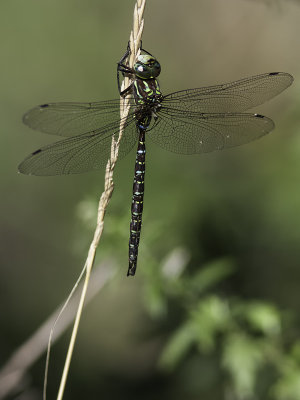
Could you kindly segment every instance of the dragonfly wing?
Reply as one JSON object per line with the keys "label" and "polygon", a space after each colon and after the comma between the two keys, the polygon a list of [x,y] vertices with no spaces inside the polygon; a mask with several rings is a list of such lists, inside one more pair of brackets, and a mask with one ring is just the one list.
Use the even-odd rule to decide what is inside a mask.
{"label": "dragonfly wing", "polygon": [[182,114],[181,118],[164,114],[161,110],[160,115],[161,118],[153,130],[148,131],[149,138],[161,147],[172,152],[183,154],[200,154],[237,146],[245,144],[261,137],[268,133],[274,128],[274,124],[272,120],[259,114],[237,113],[213,114],[204,114],[196,116]]}
{"label": "dragonfly wing", "polygon": [[290,74],[282,72],[275,72],[273,73],[267,73],[247,78],[237,81],[225,84],[200,88],[190,89],[172,93],[164,97],[163,102],[163,106],[174,109],[185,110],[191,112],[212,113],[235,112],[242,112],[261,104],[274,97],[292,84],[293,78]]}
{"label": "dragonfly wing", "polygon": [[120,99],[114,100],[90,103],[50,103],[38,106],[27,112],[23,117],[23,122],[32,129],[50,134],[69,137],[81,134],[95,131],[101,126],[109,124],[119,119],[120,111]]}
{"label": "dragonfly wing", "polygon": [[[81,173],[102,168],[110,157],[112,137],[114,134],[118,137],[120,121],[116,121],[116,123],[106,126],[91,133],[79,135],[62,140],[46,146],[34,152],[25,159],[18,167],[19,172],[30,175],[60,175]],[[132,114],[127,119],[120,145],[119,158],[125,156],[132,148],[138,137],[136,126]]]}

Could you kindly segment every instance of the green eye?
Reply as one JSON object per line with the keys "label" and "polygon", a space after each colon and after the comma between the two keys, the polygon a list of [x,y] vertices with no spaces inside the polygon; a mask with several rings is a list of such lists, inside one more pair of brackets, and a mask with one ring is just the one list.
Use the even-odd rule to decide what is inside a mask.
{"label": "green eye", "polygon": [[159,62],[152,56],[148,55],[140,55],[137,61],[134,66],[134,70],[137,77],[141,79],[146,79],[144,80],[156,78],[160,73],[161,69]]}

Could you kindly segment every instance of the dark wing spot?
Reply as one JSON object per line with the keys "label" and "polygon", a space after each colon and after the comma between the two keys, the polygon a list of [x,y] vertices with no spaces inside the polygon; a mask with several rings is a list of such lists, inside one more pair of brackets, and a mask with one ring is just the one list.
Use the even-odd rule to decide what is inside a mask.
{"label": "dark wing spot", "polygon": [[270,75],[268,76],[277,75],[279,74],[279,72],[273,72],[268,74]]}
{"label": "dark wing spot", "polygon": [[39,149],[35,151],[31,154],[34,155],[35,155],[41,152],[43,150]]}
{"label": "dark wing spot", "polygon": [[259,114],[255,114],[255,117],[260,118],[266,118],[264,116]]}
{"label": "dark wing spot", "polygon": [[41,107],[39,108],[45,108],[49,106],[49,104],[44,104],[39,106]]}

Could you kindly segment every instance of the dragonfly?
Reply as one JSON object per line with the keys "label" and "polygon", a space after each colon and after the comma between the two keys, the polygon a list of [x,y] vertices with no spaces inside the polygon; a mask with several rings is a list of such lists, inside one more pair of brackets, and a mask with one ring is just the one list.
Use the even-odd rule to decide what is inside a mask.
{"label": "dragonfly", "polygon": [[[23,174],[44,176],[82,173],[102,168],[110,157],[112,136],[118,135],[121,123],[124,127],[124,132],[120,142],[119,157],[127,155],[133,147],[137,145],[131,209],[129,248],[129,263],[127,276],[134,276],[136,271],[141,230],[144,196],[145,162],[146,151],[145,142],[146,138],[169,151],[181,154],[200,154],[242,145],[264,136],[274,129],[274,121],[263,115],[246,111],[265,102],[278,95],[292,84],[294,78],[287,72],[270,72],[219,85],[189,89],[163,95],[157,79],[161,71],[161,65],[153,55],[142,49],[132,69],[128,67],[129,48],[126,53],[119,62],[117,68],[119,93],[123,96],[127,96],[131,108],[126,119],[120,119],[120,99],[86,103],[64,102],[43,104],[32,109],[24,115],[23,122],[32,129],[66,138],[38,149],[32,153],[19,165],[18,170]],[[133,79],[131,85],[122,92],[119,79],[120,73]]]}

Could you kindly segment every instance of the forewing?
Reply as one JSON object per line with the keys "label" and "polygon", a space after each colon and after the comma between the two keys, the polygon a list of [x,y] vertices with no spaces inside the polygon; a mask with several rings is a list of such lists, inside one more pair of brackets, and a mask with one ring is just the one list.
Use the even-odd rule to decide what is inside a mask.
{"label": "forewing", "polygon": [[[112,135],[115,134],[117,140],[119,129],[120,120],[115,123],[90,133],[80,135],[62,140],[46,146],[34,152],[25,159],[18,167],[19,172],[30,175],[60,175],[81,173],[98,169],[105,166],[110,156],[111,150]],[[119,158],[125,156],[132,148],[138,137],[136,126],[132,113],[127,119],[125,125],[125,129],[120,143]]]}
{"label": "forewing", "polygon": [[27,112],[23,117],[23,122],[32,129],[54,135],[70,137],[85,133],[92,132],[119,119],[120,113],[120,99],[114,100],[90,103],[51,103],[38,106]]}
{"label": "forewing", "polygon": [[259,114],[237,113],[215,114],[203,114],[199,116],[190,114],[179,117],[171,116],[163,113],[159,115],[162,117],[154,128],[148,132],[149,138],[161,147],[172,152],[183,154],[200,154],[231,147],[239,146],[245,144],[261,137],[268,133],[274,128],[274,124],[272,120]]}
{"label": "forewing", "polygon": [[242,112],[261,104],[274,97],[292,84],[293,78],[290,74],[282,72],[273,72],[254,76],[230,83],[220,85],[191,89],[172,93],[164,97],[163,102],[163,106],[174,109],[185,110],[191,112],[211,113],[234,112]]}

